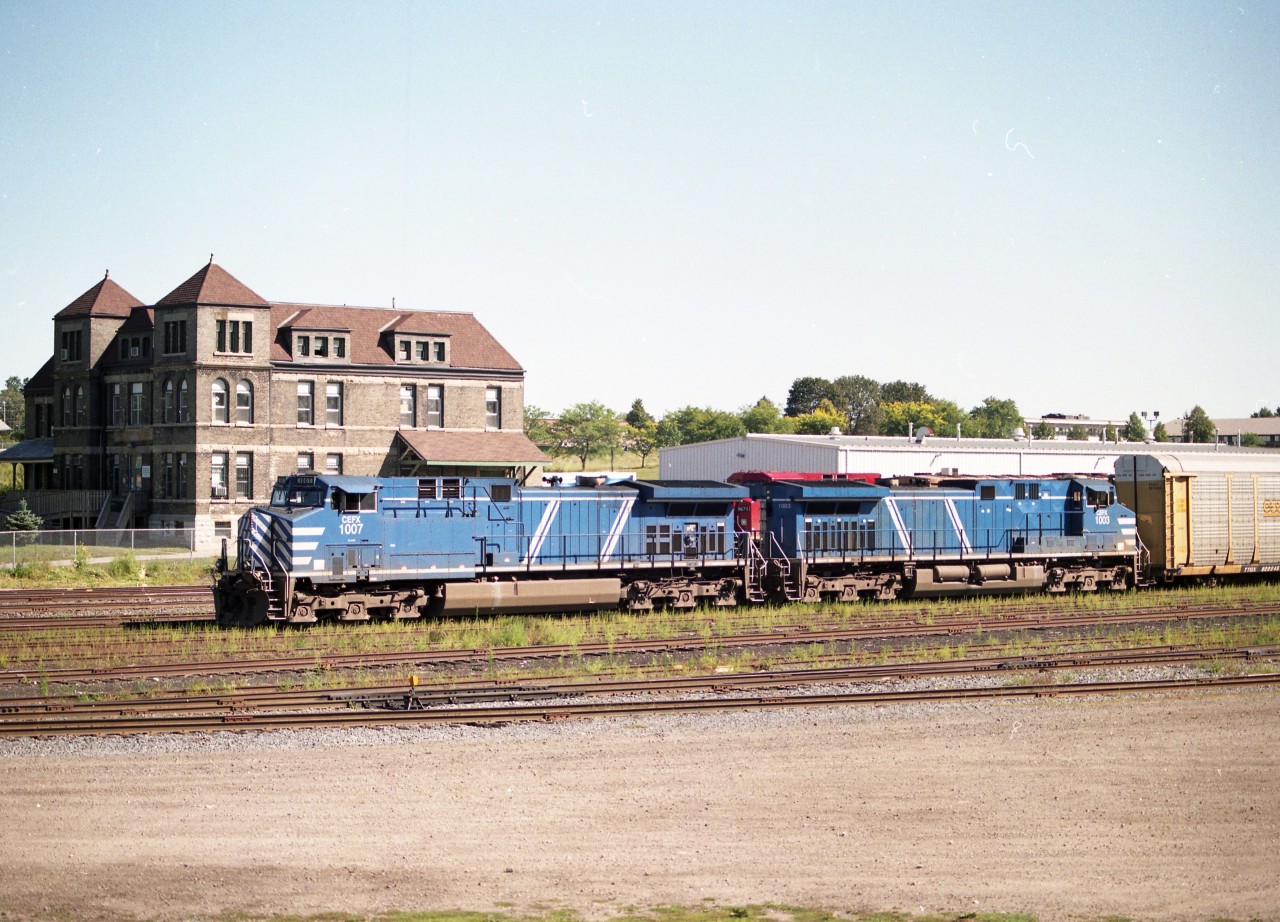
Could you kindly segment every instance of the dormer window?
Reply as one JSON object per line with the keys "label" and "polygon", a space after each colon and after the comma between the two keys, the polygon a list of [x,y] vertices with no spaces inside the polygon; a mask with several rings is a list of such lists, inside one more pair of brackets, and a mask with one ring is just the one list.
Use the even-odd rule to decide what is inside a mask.
{"label": "dormer window", "polygon": [[444,338],[398,335],[396,341],[396,354],[398,363],[448,364],[448,340]]}
{"label": "dormer window", "polygon": [[150,336],[125,336],[119,337],[119,358],[126,359],[148,358],[150,351]]}
{"label": "dormer window", "polygon": [[296,359],[333,360],[345,360],[347,356],[347,335],[307,333],[297,333],[294,337],[294,355]]}

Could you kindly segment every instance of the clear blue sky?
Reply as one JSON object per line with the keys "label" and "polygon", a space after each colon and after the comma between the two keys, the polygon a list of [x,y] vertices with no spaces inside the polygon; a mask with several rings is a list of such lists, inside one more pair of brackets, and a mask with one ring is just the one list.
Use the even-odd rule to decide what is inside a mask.
{"label": "clear blue sky", "polygon": [[1022,411],[1122,416],[1139,409],[1176,417],[1197,403],[1218,417],[1280,404],[1280,3],[1262,3],[487,3],[75,3],[2,0],[0,29],[0,376],[33,374],[53,349],[51,316],[111,270],[112,279],[151,304],[215,256],[221,265],[267,299],[473,311],[527,369],[526,401],[552,411],[593,399],[623,410],[638,396],[656,413],[690,404],[735,410],[765,395],[781,403],[797,375],[914,380],[968,408],[990,395],[1014,399]]}

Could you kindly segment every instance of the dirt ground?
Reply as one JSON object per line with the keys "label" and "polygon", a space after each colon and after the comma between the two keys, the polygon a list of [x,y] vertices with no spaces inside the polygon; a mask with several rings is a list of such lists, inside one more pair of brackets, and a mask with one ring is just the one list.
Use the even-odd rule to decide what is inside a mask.
{"label": "dirt ground", "polygon": [[1280,918],[1280,777],[1280,694],[1262,691],[1149,698],[1106,698],[763,713],[746,717],[683,717],[461,731],[435,738],[382,730],[358,743],[204,748],[183,743],[176,752],[101,751],[0,757],[0,919],[203,919],[230,912],[267,913],[453,908],[518,912],[565,906],[593,919],[627,906],[776,903],[846,910],[1026,911],[1044,920],[1125,916],[1141,919]]}

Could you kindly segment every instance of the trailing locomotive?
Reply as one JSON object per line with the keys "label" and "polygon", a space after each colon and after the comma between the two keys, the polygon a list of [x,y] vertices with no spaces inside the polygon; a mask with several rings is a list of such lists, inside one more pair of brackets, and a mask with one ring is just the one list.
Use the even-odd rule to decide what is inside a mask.
{"label": "trailing locomotive", "polygon": [[879,478],[866,474],[838,480],[811,475],[743,475],[734,483],[691,481],[590,482],[526,487],[508,479],[450,477],[380,478],[301,474],[279,479],[269,504],[242,516],[234,568],[223,559],[214,592],[219,621],[225,625],[434,616],[446,614],[589,610],[621,607],[631,611],[803,600],[850,600],[997,592],[1126,589],[1136,581],[1140,552],[1133,513],[1118,504],[1110,482],[1084,478]]}

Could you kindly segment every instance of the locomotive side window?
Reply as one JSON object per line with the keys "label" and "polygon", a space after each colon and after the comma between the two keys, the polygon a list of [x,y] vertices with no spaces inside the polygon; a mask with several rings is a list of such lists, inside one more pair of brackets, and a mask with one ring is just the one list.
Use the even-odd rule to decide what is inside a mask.
{"label": "locomotive side window", "polygon": [[498,484],[491,487],[491,499],[495,502],[510,502],[512,495],[512,489],[510,485],[506,484]]}
{"label": "locomotive side window", "polygon": [[984,501],[994,501],[996,497],[996,491],[994,485],[985,485],[980,488],[980,499]]}
{"label": "locomotive side window", "polygon": [[1104,508],[1110,505],[1111,499],[1109,492],[1091,489],[1086,489],[1086,501],[1088,505],[1097,508]]}
{"label": "locomotive side window", "polygon": [[376,512],[376,493],[349,493],[339,489],[334,489],[332,497],[333,510],[342,513]]}

